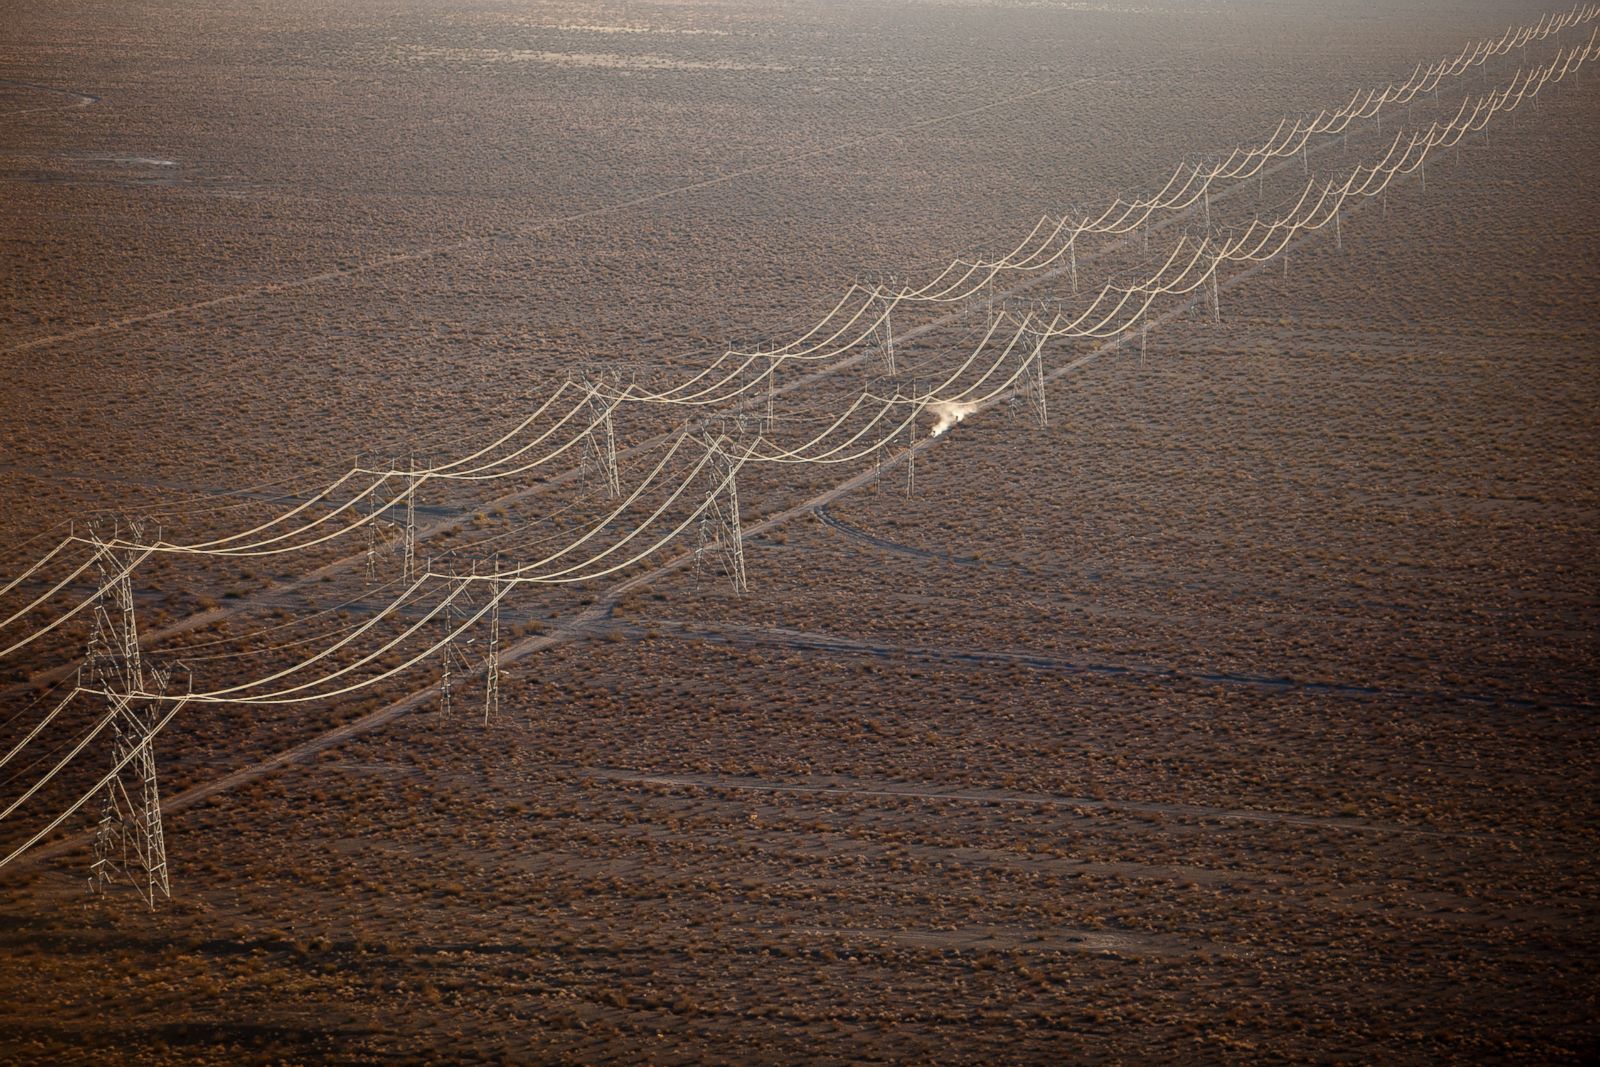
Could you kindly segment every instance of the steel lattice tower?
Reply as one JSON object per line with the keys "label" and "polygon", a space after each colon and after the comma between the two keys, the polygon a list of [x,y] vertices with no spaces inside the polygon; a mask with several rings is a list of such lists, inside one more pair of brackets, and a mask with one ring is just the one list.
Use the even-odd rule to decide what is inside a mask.
{"label": "steel lattice tower", "polygon": [[504,588],[500,582],[500,564],[497,556],[495,561],[493,595],[490,612],[488,647],[485,660],[485,692],[484,723],[487,727],[494,716],[498,714],[500,702],[500,610]]}
{"label": "steel lattice tower", "polygon": [[408,486],[405,497],[405,516],[403,576],[408,581],[416,577],[416,562],[417,530],[415,514],[416,497],[419,481],[415,467],[414,455],[410,466]]}
{"label": "steel lattice tower", "polygon": [[720,556],[735,593],[742,594],[748,590],[743,549],[743,540],[736,481],[738,463],[725,447],[730,441],[725,435],[705,438],[710,455],[706,468],[708,481],[706,501],[702,512],[695,555],[697,572],[707,550],[714,547]]}
{"label": "steel lattice tower", "polygon": [[615,387],[619,384],[620,372],[614,368],[603,368],[596,370],[584,369],[580,385],[586,390],[591,419],[584,441],[583,464],[586,476],[591,467],[597,467],[609,498],[616,499],[622,495],[615,428],[612,413],[612,405],[602,393],[599,383],[603,382]]}
{"label": "steel lattice tower", "polygon": [[102,544],[97,566],[101,583],[87,655],[86,671],[91,688],[101,691],[107,698],[112,736],[112,775],[107,783],[96,830],[90,876],[90,891],[104,893],[119,874],[127,877],[150,907],[171,894],[153,741],[157,717],[169,682],[169,670],[157,668],[151,672],[153,693],[146,690],[131,579],[132,562],[121,562],[112,548]]}

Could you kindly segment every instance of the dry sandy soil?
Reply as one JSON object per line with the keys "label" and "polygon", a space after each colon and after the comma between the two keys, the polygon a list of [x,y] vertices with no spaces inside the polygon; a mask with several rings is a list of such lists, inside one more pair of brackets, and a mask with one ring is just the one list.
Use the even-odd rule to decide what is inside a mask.
{"label": "dry sandy soil", "polygon": [[[84,812],[40,859],[0,870],[0,1057],[12,1062],[1283,1062],[1585,1062],[1600,1043],[1597,674],[1600,664],[1598,85],[1592,70],[1359,214],[1342,231],[1226,288],[1221,325],[1188,313],[1052,382],[1048,430],[996,408],[971,419],[880,482],[821,499],[867,466],[753,471],[740,490],[747,527],[748,595],[687,567],[514,596],[501,715],[485,727],[476,677],[441,714],[436,662],[342,701],[187,711],[159,741],[174,896],[152,913],[129,891],[88,899]],[[151,508],[183,535],[239,529],[361,456],[442,454],[493,435],[581,360],[703,363],[706,346],[787,339],[866,272],[917,279],[962,250],[1005,248],[1047,211],[1094,206],[1199,160],[1543,12],[1521,3],[761,2],[74,3],[0,6],[0,543],[9,577],[72,519]],[[151,657],[184,657],[209,687],[277,670],[376,608],[357,543],[239,565],[153,562],[135,580]],[[426,499],[427,552],[554,537],[605,511],[578,479],[551,479]],[[38,695],[81,659],[86,630],[76,622],[4,662],[3,749],[37,719]],[[1298,187],[1299,162],[1216,203],[1234,221]],[[1331,174],[1380,143],[1366,127],[1310,161]],[[865,371],[846,367],[804,394],[820,408],[859,388]],[[663,424],[652,414],[624,427],[634,476]],[[1127,270],[1141,251],[1107,244],[1086,272]],[[6,850],[37,826],[46,805],[0,825]],[[98,775],[107,754],[93,751],[62,790]],[[954,325],[905,355],[936,361]],[[5,803],[32,779],[3,770]]]}

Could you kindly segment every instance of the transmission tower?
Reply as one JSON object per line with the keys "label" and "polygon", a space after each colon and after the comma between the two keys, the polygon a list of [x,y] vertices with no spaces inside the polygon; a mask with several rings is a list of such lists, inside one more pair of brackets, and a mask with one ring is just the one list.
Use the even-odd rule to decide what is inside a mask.
{"label": "transmission tower", "polygon": [[729,438],[722,434],[707,434],[704,439],[710,454],[705,469],[708,478],[706,500],[702,510],[695,553],[696,570],[698,574],[710,549],[716,550],[736,594],[743,594],[748,590],[743,549],[743,540],[735,475],[740,464],[728,450]]}
{"label": "transmission tower", "polygon": [[[914,416],[909,420],[906,428],[907,448],[907,479],[906,494],[908,498],[914,495],[916,487],[915,476],[919,440],[917,422]],[[912,381],[912,396],[919,398],[918,406],[913,410],[918,413],[925,409],[926,398],[931,398],[931,391],[926,378],[917,378]]]}
{"label": "transmission tower", "polygon": [[415,513],[416,495],[420,483],[416,471],[414,455],[410,465],[408,489],[405,495],[405,518],[403,568],[403,578],[408,581],[414,580],[417,568],[416,563],[417,531]]}
{"label": "transmission tower", "polygon": [[1041,334],[1037,343],[1027,357],[1023,373],[1019,382],[1019,392],[1027,407],[1033,412],[1041,429],[1047,429],[1049,425],[1043,350],[1047,335]]}
{"label": "transmission tower", "polygon": [[99,894],[107,892],[113,882],[125,876],[152,909],[160,897],[170,897],[170,881],[164,842],[152,732],[153,708],[141,709],[137,705],[147,702],[129,694],[107,693],[113,719],[112,767],[116,771],[106,786],[94,841],[94,857],[90,870],[90,891]]}
{"label": "transmission tower", "polygon": [[[443,672],[438,683],[438,710],[441,722],[449,719],[451,710],[451,674],[456,664],[456,590],[446,586],[445,601],[438,615],[445,625],[445,636],[443,640]],[[428,560],[427,571],[434,574],[434,561]]]}
{"label": "transmission tower", "polygon": [[[912,414],[903,427],[906,439],[906,496],[913,496],[915,489],[915,466],[917,447],[917,430],[916,415],[934,401],[926,378],[894,376],[876,382],[875,391],[883,397],[892,397],[897,402],[908,402],[912,408]],[[880,482],[885,455],[893,446],[901,431],[897,430],[876,447],[877,478],[874,485]],[[1003,315],[1005,311],[991,307],[990,313]]]}
{"label": "transmission tower", "polygon": [[778,357],[774,355],[768,355],[768,367],[765,377],[766,382],[764,415],[761,421],[760,432],[765,436],[771,436],[775,425],[774,404],[776,389],[776,374],[779,363]]}
{"label": "transmission tower", "polygon": [[591,419],[583,442],[582,469],[585,483],[595,471],[603,481],[608,496],[614,500],[622,495],[617,453],[615,428],[612,416],[612,406],[596,382],[603,381],[613,386],[617,385],[617,373],[613,371],[590,372],[584,371],[580,385],[586,390]]}
{"label": "transmission tower", "polygon": [[[1005,316],[1005,305],[1003,300],[997,300],[991,288],[987,288],[984,302],[985,320],[985,332],[993,332],[999,323]],[[992,282],[986,283],[986,287],[992,286]]]}
{"label": "transmission tower", "polygon": [[445,611],[445,620],[446,638],[443,648],[443,663],[441,685],[441,703],[440,707],[441,721],[449,719],[452,709],[452,670],[454,655],[454,643],[452,638],[453,608],[448,606]]}
{"label": "transmission tower", "polygon": [[1023,409],[1030,410],[1041,428],[1048,428],[1048,410],[1045,386],[1045,373],[1043,349],[1050,339],[1049,330],[1032,325],[1032,316],[1048,310],[1046,305],[1032,307],[1029,318],[1025,319],[1021,335],[1032,343],[1023,345],[1022,368],[1007,406],[1013,418]]}
{"label": "transmission tower", "polygon": [[366,580],[369,585],[377,580],[377,553],[380,545],[379,526],[379,498],[387,486],[386,477],[371,492],[368,504],[367,534],[365,567],[366,571]]}
{"label": "transmission tower", "polygon": [[872,335],[876,343],[876,351],[887,375],[892,376],[897,374],[895,342],[892,315],[894,299],[879,293],[880,298],[884,300],[885,308],[883,315],[872,327]]}
{"label": "transmission tower", "polygon": [[504,590],[500,582],[500,564],[497,556],[495,561],[493,590],[488,639],[488,648],[485,659],[485,677],[486,681],[484,713],[484,726],[488,726],[494,716],[498,714],[500,702],[500,605]]}
{"label": "transmission tower", "polygon": [[[911,418],[906,420],[906,495],[908,499],[917,493],[917,419]],[[914,383],[914,397],[927,397],[926,381],[918,379]]]}
{"label": "transmission tower", "polygon": [[917,447],[915,420],[913,419],[908,421],[906,428],[907,436],[907,472],[906,495],[909,498],[913,496],[915,491],[915,474]]}
{"label": "transmission tower", "polygon": [[367,584],[371,585],[376,581],[377,573],[377,567],[376,556],[378,544],[376,525],[376,520],[369,520],[365,558],[365,575]]}
{"label": "transmission tower", "polygon": [[[153,741],[158,716],[169,682],[170,668],[156,668],[150,672],[151,691],[146,690],[132,591],[131,565],[95,538],[102,552],[97,562],[100,582],[85,669],[90,687],[106,695],[112,735],[111,776],[106,785],[96,831],[89,883],[91,892],[105,893],[118,877],[126,877],[149,907],[171,894]],[[135,525],[134,540],[141,540]]]}
{"label": "transmission tower", "polygon": [[[142,691],[144,683],[132,585],[132,558],[124,562],[113,547],[102,542],[91,526],[91,540],[97,550],[95,565],[99,580],[99,588],[95,598],[94,627],[89,641],[88,665],[91,684],[100,689],[116,688],[129,693]],[[138,525],[132,525],[131,531],[135,542],[142,539]]]}

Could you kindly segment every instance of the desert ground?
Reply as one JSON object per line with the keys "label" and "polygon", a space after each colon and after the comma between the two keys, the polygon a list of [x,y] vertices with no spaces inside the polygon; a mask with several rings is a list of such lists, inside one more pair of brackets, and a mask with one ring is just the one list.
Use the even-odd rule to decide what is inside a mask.
{"label": "desert ground", "polygon": [[[439,655],[399,668],[438,628],[421,601],[384,614],[402,580],[397,508],[387,509],[370,576],[365,532],[268,556],[154,555],[131,575],[145,657],[212,691],[284,671],[364,626],[394,643],[367,663],[359,641],[325,655],[362,684],[327,700],[187,704],[156,739],[171,894],[150,908],[128,884],[89,893],[93,804],[0,870],[0,1060],[19,1063],[706,1063],[1589,1062],[1600,1045],[1600,640],[1600,130],[1600,71],[1589,67],[1272,261],[1222,277],[1216,303],[1168,301],[1146,335],[1049,348],[1048,423],[1001,402],[931,439],[925,414],[888,462],[749,464],[738,474],[746,592],[686,534],[616,572],[507,594],[499,710],[485,716],[484,631],[460,655],[447,704]],[[1197,163],[1549,13],[1528,2],[832,0],[288,0],[256,5],[0,3],[0,585],[87,524],[176,540],[220,539],[308,501],[346,469],[459,456],[503,435],[580,366],[626,362],[651,384],[687,378],[730,346],[780,346],[823,317],[853,282],[921,283],[954,258],[1005,253],[1045,214],[1093,213]],[[623,515],[573,451],[528,476],[421,490],[418,553],[443,572],[526,559],[581,535],[621,546],[638,511],[676,506],[652,487]],[[1211,195],[1207,218],[1235,229],[1292,201],[1310,175],[1336,175],[1593,30],[1536,41]],[[105,709],[84,700],[28,738],[86,659],[87,612],[0,660],[0,807],[14,803]],[[785,377],[773,439],[788,440],[881,382],[870,354]],[[930,375],[968,349],[986,320],[974,304],[903,320],[905,376]],[[111,766],[102,738],[0,823],[0,855],[28,839]],[[1131,277],[1200,219],[1194,211],[1084,251],[1083,282]],[[622,483],[644,486],[686,413],[647,404],[618,421]],[[0,597],[6,616],[60,576],[47,568]],[[1072,300],[1060,270],[1006,297]],[[0,630],[0,648],[52,618],[54,599]],[[94,594],[87,571],[59,596]]]}

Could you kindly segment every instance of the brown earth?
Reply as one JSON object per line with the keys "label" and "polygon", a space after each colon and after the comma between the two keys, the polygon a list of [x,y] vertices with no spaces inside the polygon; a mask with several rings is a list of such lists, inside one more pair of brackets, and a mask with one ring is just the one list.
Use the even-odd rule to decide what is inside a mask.
{"label": "brown earth", "polygon": [[[475,676],[440,715],[436,663],[340,702],[189,710],[159,741],[174,899],[149,913],[130,891],[88,901],[82,813],[44,859],[0,870],[0,1050],[10,1062],[712,1062],[1587,1061],[1600,1038],[1596,761],[1599,254],[1595,76],[1560,88],[1343,224],[1343,251],[1320,240],[1224,291],[1222,325],[1187,314],[1053,382],[1047,431],[997,407],[920,452],[910,495],[903,470],[823,500],[867,465],[752,471],[739,491],[749,529],[747,596],[688,566],[514,596],[502,714],[485,728]],[[1006,248],[1044,212],[1098,204],[1392,77],[1543,12],[1521,3],[1325,5],[822,2],[306,4],[69,4],[13,12],[1,50],[0,531],[8,576],[90,512],[147,508],[194,537],[250,525],[350,462],[488,440],[576,362],[600,357],[696,366],[706,345],[786,339],[866,271],[918,278],[962,250]],[[135,584],[152,658],[184,657],[208,687],[280,670],[384,602],[361,578],[362,545],[340,542],[297,556],[231,563],[154,562]],[[550,543],[607,509],[574,478],[429,498],[427,550]],[[86,629],[75,623],[6,661],[3,750],[38,716],[38,692],[80,659]],[[1298,162],[1214,205],[1225,223],[1294,193]],[[790,410],[833,404],[863,381],[847,367],[793,394]],[[1381,143],[1366,129],[1312,157],[1330,175]],[[636,476],[665,415],[625,426]],[[905,356],[936,363],[962,335],[946,324]],[[1129,270],[1141,252],[1107,243],[1085,273]],[[38,826],[50,798],[3,825],[6,849]],[[106,752],[93,750],[60,791],[99,775]],[[4,767],[6,803],[32,779]]]}

